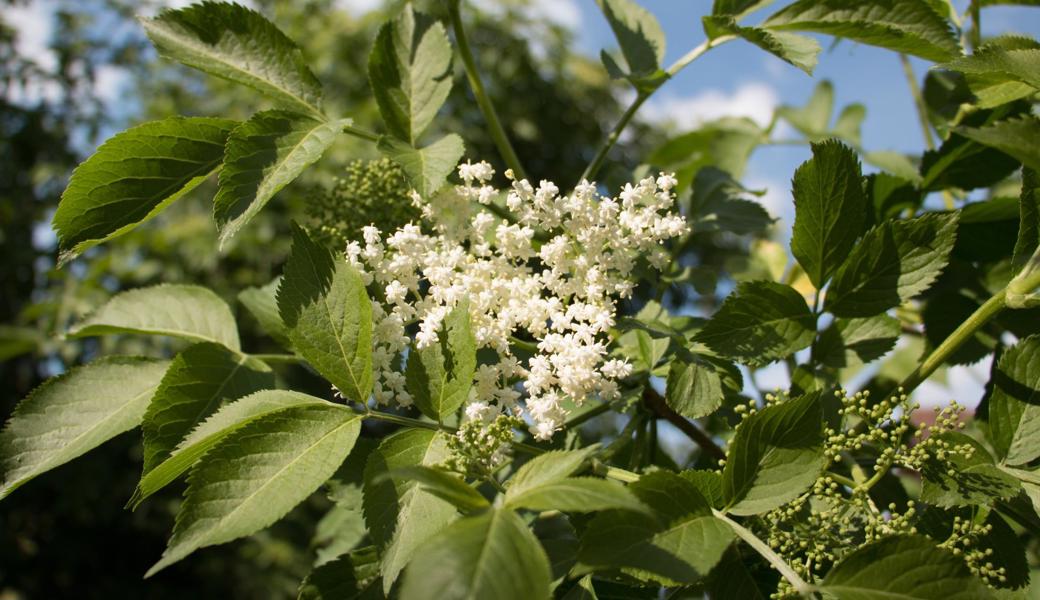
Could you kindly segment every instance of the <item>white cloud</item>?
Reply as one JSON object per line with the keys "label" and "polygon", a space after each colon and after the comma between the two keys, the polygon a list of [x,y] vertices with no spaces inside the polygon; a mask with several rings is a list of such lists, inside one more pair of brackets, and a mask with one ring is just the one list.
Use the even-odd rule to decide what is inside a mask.
{"label": "white cloud", "polygon": [[647,105],[644,115],[648,120],[660,122],[670,122],[684,129],[691,129],[705,122],[724,117],[747,117],[764,126],[768,124],[775,108],[779,103],[779,94],[773,87],[761,82],[747,82],[741,84],[731,93],[716,89],[711,89],[690,97],[666,96],[658,100],[653,100]]}

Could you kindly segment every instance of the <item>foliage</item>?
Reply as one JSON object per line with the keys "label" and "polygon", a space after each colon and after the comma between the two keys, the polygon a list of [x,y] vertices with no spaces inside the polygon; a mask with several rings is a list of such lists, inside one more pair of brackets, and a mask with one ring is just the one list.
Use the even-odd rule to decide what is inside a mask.
{"label": "foliage", "polygon": [[[230,305],[205,286],[175,282],[122,291],[68,329],[69,338],[158,336],[179,339],[175,357],[147,344],[137,355],[110,353],[42,384],[19,404],[0,433],[0,496],[141,424],[144,470],[130,504],[135,509],[184,474],[187,486],[167,549],[147,577],[205,549],[263,531],[326,486],[330,506],[319,528],[327,550],[300,586],[300,597],[509,598],[660,596],[662,587],[711,597],[970,598],[1025,593],[1040,522],[1038,331],[1037,149],[1035,40],[998,38],[964,56],[959,19],[926,0],[798,0],[751,27],[741,21],[766,3],[717,0],[703,24],[709,38],[670,67],[663,64],[665,39],[654,16],[631,0],[600,1],[621,54],[602,53],[606,73],[632,87],[635,99],[598,150],[573,189],[531,180],[474,59],[461,0],[449,0],[443,12],[426,15],[407,3],[380,29],[364,66],[384,132],[375,132],[331,101],[297,45],[259,11],[213,1],[165,12],[142,23],[161,55],[265,95],[273,107],[233,118],[165,117],[115,135],[74,171],[53,219],[63,263],[103,242],[114,248],[219,171],[213,204],[214,249],[250,235],[298,177],[306,180],[343,139],[382,162],[354,163],[335,206],[325,196],[312,228],[282,224],[291,246],[277,282],[242,289],[239,298],[271,339],[243,337]],[[782,107],[777,114],[803,136],[813,155],[792,176],[795,215],[790,252],[767,239],[771,218],[738,181],[751,151],[771,140],[773,127],[726,119],[663,142],[615,196],[593,183],[638,108],[666,81],[708,51],[734,40],[748,41],[811,73],[820,48],[816,40],[793,31],[838,36],[939,62],[938,76],[961,82],[917,97],[927,135],[940,134],[942,145],[920,157],[873,153],[861,146],[862,106],[846,106],[832,127],[833,89],[821,83],[805,107]],[[967,427],[956,402],[920,426],[912,391],[967,352],[997,355],[978,421]],[[473,146],[492,145],[507,185],[495,187],[495,170],[438,116],[457,101],[453,65],[460,65],[487,129]],[[885,358],[902,336],[927,339],[926,353],[896,380],[887,375]],[[663,419],[691,438],[697,452],[680,463],[660,452],[657,427]],[[755,371],[777,361],[787,366],[791,386],[772,395],[756,390]],[[692,318],[673,314],[700,293],[712,309],[718,280],[738,282],[716,309]],[[325,394],[284,375],[307,369],[322,379]],[[942,309],[953,295],[968,309],[954,325]],[[997,235],[1008,222],[1013,240],[980,244],[976,237]],[[615,436],[595,431],[609,417],[624,423]],[[929,192],[944,195],[945,210],[926,209]],[[882,362],[857,383],[852,367]],[[983,201],[967,192],[993,186]],[[864,177],[861,161],[882,169]]]}

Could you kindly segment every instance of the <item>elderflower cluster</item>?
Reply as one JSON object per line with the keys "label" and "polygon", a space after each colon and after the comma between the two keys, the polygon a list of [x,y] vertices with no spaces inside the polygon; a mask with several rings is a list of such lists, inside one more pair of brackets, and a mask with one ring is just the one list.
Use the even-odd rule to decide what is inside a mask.
{"label": "elderflower cluster", "polygon": [[[547,439],[566,422],[565,398],[579,404],[593,394],[609,400],[618,396],[617,380],[631,373],[631,366],[622,360],[606,360],[609,330],[615,323],[616,299],[629,296],[634,288],[633,272],[643,257],[659,268],[669,259],[662,243],[687,231],[685,220],[674,212],[673,175],[650,177],[624,187],[616,199],[599,195],[594,184],[584,181],[568,196],[547,180],[535,187],[526,180],[514,181],[507,191],[488,185],[494,173],[488,162],[460,165],[458,172],[463,184],[427,200],[412,195],[428,229],[411,222],[385,235],[374,226],[362,229],[363,241],[350,243],[345,253],[368,287],[381,289],[383,298],[373,301],[375,396],[377,403],[407,405],[411,400],[398,364],[410,341],[405,327],[416,323],[415,345],[420,349],[438,342],[444,319],[461,300],[467,299],[477,347],[493,350],[497,359],[479,366],[465,414],[489,421],[489,414],[522,415],[521,397],[532,422],[530,430],[538,439]],[[511,342],[519,337],[533,340],[534,355],[524,362],[514,355]]]}

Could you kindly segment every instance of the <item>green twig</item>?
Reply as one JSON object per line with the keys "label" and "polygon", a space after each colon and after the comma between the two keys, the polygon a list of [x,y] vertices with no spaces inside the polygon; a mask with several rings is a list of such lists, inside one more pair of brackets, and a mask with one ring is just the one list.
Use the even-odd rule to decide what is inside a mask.
{"label": "green twig", "polygon": [[289,363],[293,364],[298,363],[303,363],[304,359],[296,355],[290,354],[251,354],[250,357],[257,359],[270,364],[275,363]]}
{"label": "green twig", "polygon": [[479,107],[489,127],[489,132],[505,163],[513,172],[517,179],[527,179],[527,175],[520,162],[481,80],[463,25],[460,12],[460,0],[452,0],[447,3],[457,44],[467,77]]}
{"label": "green twig", "polygon": [[351,125],[345,125],[342,130],[345,133],[372,142],[378,142],[380,138],[379,134]]}
{"label": "green twig", "polygon": [[728,524],[735,534],[762,556],[768,562],[791,584],[798,593],[804,597],[812,597],[814,587],[803,580],[784,559],[777,554],[764,542],[752,532],[730,518],[724,513],[713,508],[712,512],[715,517]]}

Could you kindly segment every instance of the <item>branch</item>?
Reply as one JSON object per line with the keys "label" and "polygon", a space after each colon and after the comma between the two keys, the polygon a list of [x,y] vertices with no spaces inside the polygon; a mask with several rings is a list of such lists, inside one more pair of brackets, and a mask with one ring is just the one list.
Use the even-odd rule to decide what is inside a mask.
{"label": "branch", "polygon": [[719,461],[726,458],[726,452],[714,442],[708,434],[701,430],[698,426],[675,411],[668,405],[663,397],[647,385],[644,389],[643,398],[644,404],[655,414],[673,424],[698,445],[703,450]]}

